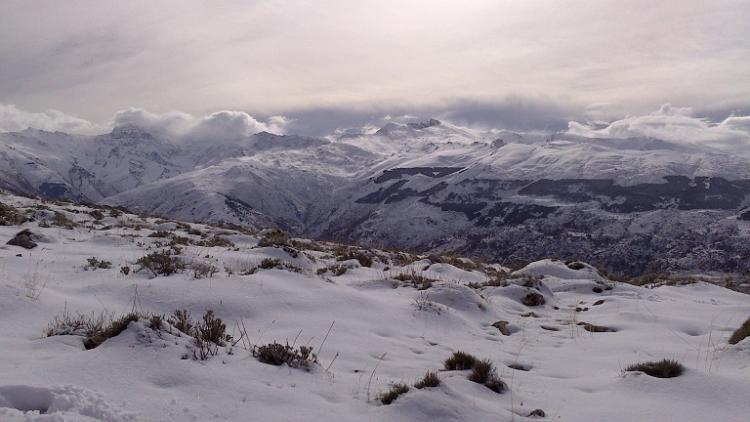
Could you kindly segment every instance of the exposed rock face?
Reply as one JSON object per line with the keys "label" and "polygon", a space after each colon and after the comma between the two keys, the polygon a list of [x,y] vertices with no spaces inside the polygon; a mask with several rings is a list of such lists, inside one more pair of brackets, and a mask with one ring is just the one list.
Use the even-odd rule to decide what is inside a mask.
{"label": "exposed rock face", "polygon": [[438,120],[433,118],[430,118],[429,120],[421,122],[409,123],[407,125],[412,128],[415,129],[423,129],[431,127],[440,125],[442,123]]}

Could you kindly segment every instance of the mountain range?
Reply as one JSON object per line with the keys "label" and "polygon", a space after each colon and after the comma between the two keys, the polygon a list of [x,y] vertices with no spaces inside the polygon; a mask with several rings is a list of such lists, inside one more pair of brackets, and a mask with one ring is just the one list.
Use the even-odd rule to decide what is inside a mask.
{"label": "mountain range", "polygon": [[255,228],[276,226],[296,235],[383,247],[398,247],[422,252],[439,251],[497,260],[511,266],[547,257],[584,260],[614,273],[634,275],[650,272],[690,270],[737,272],[750,271],[750,201],[750,160],[708,147],[648,138],[592,138],[566,133],[521,133],[499,130],[481,131],[431,119],[422,122],[390,123],[374,131],[348,130],[324,137],[259,133],[231,140],[203,139],[176,139],[132,125],[115,127],[110,134],[86,136],[29,129],[20,132],[0,133],[0,188],[17,194],[123,206],[134,211],[187,220],[237,224]]}

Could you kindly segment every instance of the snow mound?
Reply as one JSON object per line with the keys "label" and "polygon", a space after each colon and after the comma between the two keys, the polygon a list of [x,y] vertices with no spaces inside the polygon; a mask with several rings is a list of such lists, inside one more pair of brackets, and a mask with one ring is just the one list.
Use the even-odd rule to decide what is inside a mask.
{"label": "snow mound", "polygon": [[528,264],[527,266],[513,273],[515,275],[521,275],[526,274],[534,276],[547,277],[555,277],[563,279],[574,280],[585,279],[595,281],[605,281],[595,268],[588,264],[575,261],[567,263],[559,260],[545,259]]}
{"label": "snow mound", "polygon": [[109,403],[98,393],[74,385],[56,386],[48,388],[23,385],[0,386],[0,415],[2,420],[14,420],[30,422],[104,421],[111,422],[130,422],[138,420],[135,415],[121,411]]}

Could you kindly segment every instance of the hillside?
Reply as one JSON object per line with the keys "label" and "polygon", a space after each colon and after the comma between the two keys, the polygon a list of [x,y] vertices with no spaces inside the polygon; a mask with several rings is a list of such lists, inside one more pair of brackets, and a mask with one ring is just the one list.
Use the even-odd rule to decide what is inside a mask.
{"label": "hillside", "polygon": [[[541,260],[514,271],[500,265],[451,256],[423,255],[304,240],[271,230],[262,231],[143,216],[109,207],[36,200],[0,194],[0,350],[0,420],[14,421],[328,420],[332,421],[603,420],[744,421],[750,412],[750,339],[729,339],[750,315],[749,296],[694,277],[653,278],[640,286],[609,280],[591,265],[577,261]],[[478,383],[470,380],[480,369],[446,369],[445,361],[459,350],[488,361],[496,371]],[[664,359],[676,360],[685,368],[677,378],[655,378],[628,365]],[[389,172],[379,183],[407,177],[440,177],[442,169],[429,172]],[[398,382],[410,387],[403,395],[383,397]],[[429,370],[435,372],[422,389],[414,386]],[[173,312],[185,309],[195,328],[187,328],[187,319]],[[34,248],[5,244],[14,237],[18,242]],[[747,288],[743,280],[735,280],[735,288]]]}

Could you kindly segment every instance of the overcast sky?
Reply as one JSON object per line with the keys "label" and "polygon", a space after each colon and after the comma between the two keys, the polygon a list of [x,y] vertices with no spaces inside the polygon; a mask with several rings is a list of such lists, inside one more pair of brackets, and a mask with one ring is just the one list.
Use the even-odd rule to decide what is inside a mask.
{"label": "overcast sky", "polygon": [[436,115],[461,123],[514,128],[554,128],[567,126],[567,120],[610,119],[652,113],[665,103],[692,108],[693,112],[719,121],[730,114],[750,114],[750,1],[550,1],[448,0],[184,1],[66,1],[2,0],[0,12],[0,119],[37,119],[54,118],[83,125],[107,125],[117,112],[134,106],[155,113],[181,112],[201,116],[220,110],[239,110],[263,120],[275,115],[286,115],[297,131],[318,132],[341,126],[356,125],[389,114]]}

